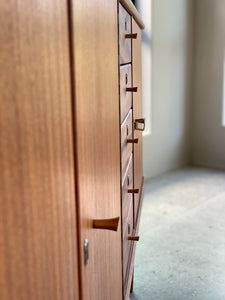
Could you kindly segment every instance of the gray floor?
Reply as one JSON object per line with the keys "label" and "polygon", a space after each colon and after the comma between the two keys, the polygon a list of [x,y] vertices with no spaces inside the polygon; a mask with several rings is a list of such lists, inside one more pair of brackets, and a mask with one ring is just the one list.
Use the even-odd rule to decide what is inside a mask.
{"label": "gray floor", "polygon": [[140,239],[136,251],[135,272],[134,291],[129,299],[136,300],[158,299],[165,300],[183,300],[187,299],[206,300],[225,300],[225,172],[209,169],[191,167],[169,173],[146,183],[145,193],[140,228]]}

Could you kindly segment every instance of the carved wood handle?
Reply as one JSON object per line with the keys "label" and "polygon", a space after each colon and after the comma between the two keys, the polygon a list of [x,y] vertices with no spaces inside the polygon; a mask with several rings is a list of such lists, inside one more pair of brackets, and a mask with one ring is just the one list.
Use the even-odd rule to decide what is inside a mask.
{"label": "carved wood handle", "polygon": [[128,189],[128,193],[135,193],[135,194],[139,193],[139,189]]}
{"label": "carved wood handle", "polygon": [[137,144],[138,142],[138,138],[134,138],[136,139],[127,139],[127,143],[133,143]]}
{"label": "carved wood handle", "polygon": [[118,226],[120,217],[116,217],[118,218],[106,219],[97,219],[93,220],[93,228],[98,229],[102,229],[116,231],[118,230]]}
{"label": "carved wood handle", "polygon": [[137,39],[137,33],[134,33],[130,34],[125,34],[125,38],[128,39]]}
{"label": "carved wood handle", "polygon": [[135,87],[127,87],[126,90],[126,92],[137,92],[137,89],[139,88]]}
{"label": "carved wood handle", "polygon": [[129,240],[135,241],[139,241],[139,236],[129,236],[128,239]]}

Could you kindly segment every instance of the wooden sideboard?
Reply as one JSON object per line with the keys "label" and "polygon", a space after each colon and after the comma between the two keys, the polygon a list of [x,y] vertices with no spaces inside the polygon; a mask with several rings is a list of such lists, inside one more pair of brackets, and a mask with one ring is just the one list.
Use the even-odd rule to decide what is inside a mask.
{"label": "wooden sideboard", "polygon": [[132,283],[134,259],[143,192],[142,157],[142,131],[144,127],[141,107],[141,30],[144,26],[134,6],[127,0],[120,1],[96,0],[52,0],[48,1],[26,0],[0,1],[0,173],[0,299],[9,300],[70,300],[81,299],[85,300],[128,299]]}
{"label": "wooden sideboard", "polygon": [[132,13],[133,6],[130,6],[127,1],[122,1],[119,5],[119,54],[120,70],[119,74],[120,90],[120,112],[121,134],[121,179],[122,193],[121,197],[122,209],[122,237],[123,259],[123,287],[124,299],[128,299],[130,291],[133,287],[133,270],[136,242],[139,241],[138,230],[140,218],[143,194],[144,181],[142,163],[142,132],[144,129],[145,121],[142,117],[142,97],[141,66],[141,29],[143,26],[141,19],[135,20],[138,15]]}

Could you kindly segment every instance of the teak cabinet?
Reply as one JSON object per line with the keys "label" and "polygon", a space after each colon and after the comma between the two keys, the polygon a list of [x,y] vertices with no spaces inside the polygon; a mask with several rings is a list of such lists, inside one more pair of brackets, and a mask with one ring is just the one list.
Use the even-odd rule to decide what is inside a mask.
{"label": "teak cabinet", "polygon": [[128,299],[132,284],[135,248],[137,241],[143,191],[142,160],[142,131],[144,127],[141,105],[141,30],[144,26],[134,6],[127,0],[67,0],[31,1],[24,0],[0,1],[0,183],[0,299],[9,300],[69,300],[81,299],[85,300]]}

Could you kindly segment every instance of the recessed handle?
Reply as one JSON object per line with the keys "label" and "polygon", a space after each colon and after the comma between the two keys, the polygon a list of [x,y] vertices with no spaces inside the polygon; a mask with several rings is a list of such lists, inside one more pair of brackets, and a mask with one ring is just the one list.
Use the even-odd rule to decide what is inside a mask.
{"label": "recessed handle", "polygon": [[134,124],[134,128],[135,130],[144,131],[145,129],[145,119],[143,118],[139,119],[135,119]]}
{"label": "recessed handle", "polygon": [[130,176],[128,174],[127,179],[127,186],[131,185],[130,184]]}
{"label": "recessed handle", "polygon": [[128,239],[129,240],[135,241],[139,241],[139,236],[129,236]]}
{"label": "recessed handle", "polygon": [[125,77],[125,83],[127,86],[128,82],[128,74],[126,72]]}
{"label": "recessed handle", "polygon": [[138,142],[138,138],[134,138],[136,139],[127,139],[127,143],[133,143],[137,144]]}
{"label": "recessed handle", "polygon": [[137,194],[139,193],[139,189],[128,189],[128,193]]}
{"label": "recessed handle", "polygon": [[116,217],[118,218],[106,219],[97,219],[93,220],[93,228],[98,229],[102,229],[116,231],[118,230],[118,226],[120,217]]}
{"label": "recessed handle", "polygon": [[126,125],[126,133],[128,137],[129,135],[129,125]]}
{"label": "recessed handle", "polygon": [[131,228],[131,226],[128,222],[128,234],[130,234]]}
{"label": "recessed handle", "polygon": [[125,34],[125,38],[128,39],[137,39],[137,33],[134,33],[130,34]]}
{"label": "recessed handle", "polygon": [[135,87],[127,87],[126,90],[126,92],[137,92],[137,89],[139,88]]}

